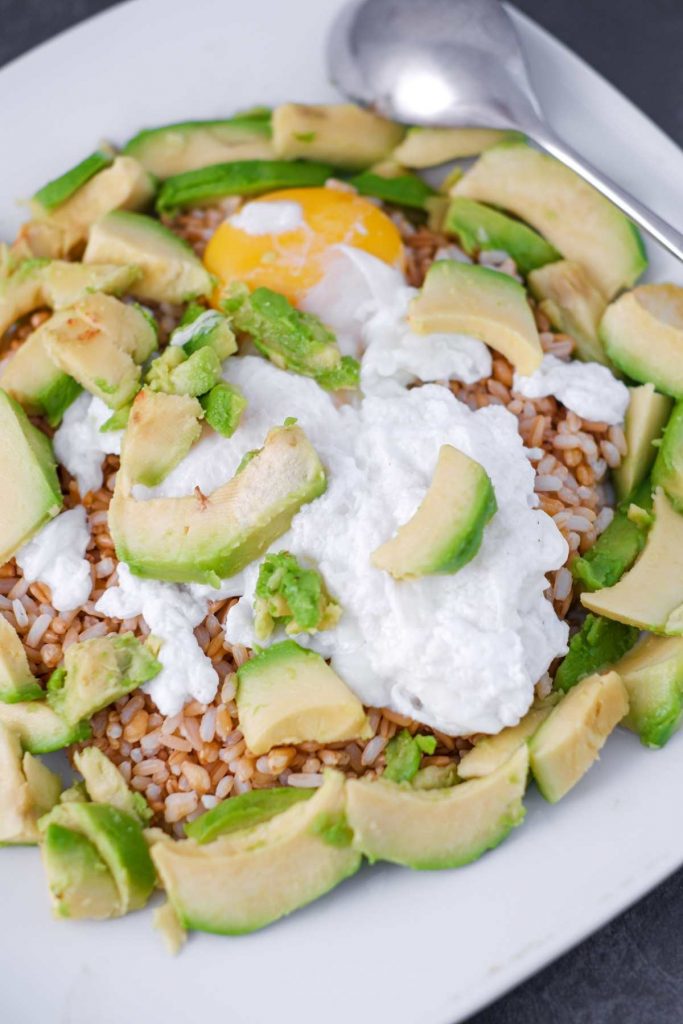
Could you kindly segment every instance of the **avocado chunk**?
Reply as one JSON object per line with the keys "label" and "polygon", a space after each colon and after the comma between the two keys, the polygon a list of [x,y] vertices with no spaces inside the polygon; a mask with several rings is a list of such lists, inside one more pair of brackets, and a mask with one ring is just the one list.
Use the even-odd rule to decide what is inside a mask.
{"label": "avocado chunk", "polygon": [[[633,564],[645,545],[649,528],[646,523],[636,521],[628,515],[628,507],[620,506],[616,511],[612,521],[589,550],[584,555],[572,561],[571,570],[574,578],[580,581],[588,591],[595,591],[614,585]],[[646,479],[641,483],[632,496],[632,500],[640,507],[649,512],[652,506],[650,481]]]}
{"label": "avocado chunk", "polygon": [[174,346],[181,346],[186,355],[190,356],[196,351],[207,346],[214,349],[221,362],[237,351],[237,344],[227,318],[215,310],[206,310],[201,307],[195,307],[198,311],[197,315],[182,321],[181,326],[175,329],[171,336],[170,343]]}
{"label": "avocado chunk", "polygon": [[546,315],[555,330],[569,335],[575,340],[575,354],[579,359],[610,365],[599,335],[599,325],[608,304],[601,291],[594,285],[582,264],[568,260],[560,260],[534,270],[529,274],[528,283],[531,292],[538,302],[540,311]]}
{"label": "avocado chunk", "polygon": [[608,356],[628,377],[644,383],[651,382],[660,391],[677,399],[683,398],[683,288],[673,284],[649,284],[640,286],[621,296],[607,308],[600,325],[600,334]]}
{"label": "avocado chunk", "polygon": [[141,131],[126,143],[122,151],[124,155],[135,157],[155,178],[163,179],[203,167],[231,160],[266,160],[272,156],[270,114],[266,116],[241,115],[231,119],[185,122],[166,125]]}
{"label": "avocado chunk", "polygon": [[240,726],[250,752],[259,755],[278,745],[311,741],[326,743],[340,742],[367,735],[368,725],[362,704],[341,679],[319,654],[301,647],[293,640],[285,640],[261,651],[238,669],[237,702]]}
{"label": "avocado chunk", "polygon": [[603,675],[592,675],[585,678],[570,690],[532,737],[529,744],[531,770],[540,791],[546,800],[554,804],[574,787],[595,761],[608,736],[627,713],[629,705],[627,691],[618,674],[611,671]]}
{"label": "avocado chunk", "polygon": [[396,783],[405,782],[412,782],[418,774],[423,754],[434,754],[437,744],[436,737],[428,735],[412,735],[407,729],[403,729],[392,738],[387,745],[385,753],[386,757],[386,768],[383,774],[383,778]]}
{"label": "avocado chunk", "polygon": [[559,699],[558,694],[550,694],[547,698],[537,701],[517,725],[505,728],[497,734],[481,736],[472,748],[461,757],[457,767],[457,772],[460,779],[469,779],[483,777],[498,769],[522,746],[527,744],[548,716]]}
{"label": "avocado chunk", "polygon": [[683,517],[677,513],[662,490],[657,488],[654,499],[654,523],[650,530],[644,550],[630,571],[612,586],[592,593],[584,593],[581,598],[583,605],[590,610],[612,619],[663,635],[683,635]]}
{"label": "avocado chunk", "polygon": [[64,656],[64,671],[52,676],[48,688],[48,703],[68,725],[74,726],[153,678],[161,671],[161,666],[147,646],[142,644],[131,632],[89,639],[68,646]]}
{"label": "avocado chunk", "polygon": [[83,259],[86,264],[105,262],[120,264],[138,264],[142,275],[131,287],[131,293],[143,300],[174,303],[183,303],[198,297],[208,297],[213,289],[213,280],[189,245],[153,218],[141,214],[124,211],[115,211],[103,217],[93,225]]}
{"label": "avocado chunk", "polygon": [[53,909],[56,916],[69,919],[107,919],[118,915],[119,899],[117,887],[104,861],[100,856],[92,842],[83,835],[52,822],[45,830],[42,846],[42,853]]}
{"label": "avocado chunk", "polygon": [[90,725],[86,722],[79,722],[75,725],[69,725],[43,700],[10,704],[0,703],[0,723],[17,734],[24,750],[35,755],[49,753],[88,739],[91,733]]}
{"label": "avocado chunk", "polygon": [[453,260],[438,260],[429,268],[423,287],[410,306],[409,323],[418,334],[442,333],[460,333],[479,339],[506,357],[520,374],[531,375],[541,364],[543,354],[535,322],[522,286],[508,275],[480,266],[464,264]]}
{"label": "avocado chunk", "polygon": [[132,791],[128,786],[122,774],[113,762],[97,747],[91,746],[76,752],[73,757],[74,765],[84,778],[88,797],[95,803],[110,805],[135,818],[144,826],[150,821],[153,813],[142,793]]}
{"label": "avocado chunk", "polygon": [[169,899],[181,923],[185,928],[224,934],[243,934],[263,927],[320,897],[357,871],[362,858],[350,845],[326,842],[329,827],[344,821],[344,778],[340,773],[327,771],[323,784],[310,799],[299,801],[269,820],[202,845],[190,839],[175,843],[162,841],[152,846],[152,856]]}
{"label": "avocado chunk", "polygon": [[17,633],[5,618],[0,614],[0,703],[16,703],[36,700],[44,698],[44,693],[38,681],[30,670],[25,650]]}
{"label": "avocado chunk", "polygon": [[51,444],[47,437],[30,423],[21,406],[4,391],[0,389],[0,486],[3,496],[0,512],[0,564],[3,564],[47,522],[58,514],[62,507],[63,501]]}
{"label": "avocado chunk", "polygon": [[36,844],[41,836],[36,821],[57,803],[61,789],[61,783],[58,777],[29,754],[23,754],[19,737],[4,725],[0,723],[0,846],[8,844]]}
{"label": "avocado chunk", "polygon": [[288,103],[275,108],[272,117],[273,147],[277,156],[288,160],[297,159],[327,162],[341,168],[360,169],[366,168],[387,158],[403,138],[405,131],[403,127],[352,104],[324,105],[307,105]]}
{"label": "avocado chunk", "polygon": [[33,201],[49,213],[67,200],[88,181],[100,171],[111,165],[114,158],[111,151],[103,149],[95,151],[75,166],[49,182],[34,194]]}
{"label": "avocado chunk", "polygon": [[122,465],[132,484],[141,484],[151,488],[160,483],[176,465],[182,461],[201,434],[202,409],[197,399],[189,396],[158,393],[143,388],[137,395],[133,403],[122,445]]}
{"label": "avocado chunk", "polygon": [[450,162],[457,159],[478,156],[481,152],[502,141],[514,133],[490,129],[462,128],[428,128],[415,126],[409,128],[403,140],[393,152],[393,159],[402,166],[417,169],[422,169]]}
{"label": "avocado chunk", "polygon": [[498,509],[491,480],[481,465],[451,445],[441,445],[435,472],[425,496],[410,520],[399,528],[396,535],[373,552],[371,558],[373,566],[388,572],[396,579],[407,579],[435,573],[455,573],[475,557],[482,543],[484,528]]}
{"label": "avocado chunk", "polygon": [[213,165],[174,176],[163,182],[155,207],[160,214],[172,214],[185,207],[198,207],[215,203],[228,196],[249,196],[283,189],[321,186],[334,175],[334,168],[328,164],[269,160],[249,160]]}
{"label": "avocado chunk", "polygon": [[179,953],[187,939],[187,934],[180,922],[171,904],[167,901],[163,904],[154,908],[153,913],[153,925],[159,932],[169,953],[174,956]]}
{"label": "avocado chunk", "polygon": [[[656,455],[656,459],[652,473],[652,482],[655,487],[662,487],[675,508],[679,513],[683,513],[683,402],[679,402],[675,406],[667,425],[660,445]],[[659,417],[654,425],[658,425],[662,422]],[[664,396],[654,396],[660,398]]]}
{"label": "avocado chunk", "polygon": [[639,644],[614,664],[613,668],[620,676],[628,693],[629,701],[629,711],[622,724],[637,734],[645,746],[659,748],[666,744],[680,724],[683,713],[683,637],[668,638],[646,636]]}
{"label": "avocado chunk", "polygon": [[271,543],[288,530],[292,517],[299,508],[324,492],[326,485],[325,472],[316,453],[300,427],[288,426],[270,430],[263,447],[235,477],[208,496],[198,492],[188,497],[139,501],[132,499],[126,473],[120,471],[109,513],[109,523],[119,559],[126,562],[134,574],[176,582],[202,582],[212,585],[239,572],[263,553]]}
{"label": "avocado chunk", "polygon": [[409,174],[402,174],[390,177],[368,170],[350,178],[349,182],[360,194],[373,197],[390,204],[422,210],[428,210],[428,200],[436,196],[436,191],[419,177]]}
{"label": "avocado chunk", "polygon": [[215,350],[208,346],[198,349],[188,356],[180,347],[168,346],[163,353],[151,363],[145,377],[147,387],[156,392],[195,397],[205,394],[211,390],[219,380],[221,372],[221,362]]}
{"label": "avocado chunk", "polygon": [[[623,502],[632,495],[649,473],[654,463],[657,452],[655,445],[658,441],[671,413],[673,403],[670,397],[657,393],[650,382],[630,389],[630,400],[624,423],[624,431],[627,447],[627,452],[620,465],[612,472],[618,498]],[[666,487],[663,481],[653,474],[653,483]],[[674,453],[670,452],[668,457],[664,455],[659,469]]]}
{"label": "avocado chunk", "polygon": [[555,684],[558,689],[565,691],[570,689],[583,678],[593,674],[612,664],[633,647],[638,639],[639,633],[638,629],[612,620],[588,614],[580,629],[572,638],[569,644],[569,651],[558,668],[555,678]]}
{"label": "avocado chunk", "polygon": [[348,781],[346,815],[354,836],[354,846],[372,861],[385,860],[422,870],[432,870],[462,866],[475,860],[487,850],[496,847],[524,817],[523,799],[528,773],[528,751],[524,744],[501,766],[481,779],[475,779],[446,789],[422,790],[380,779],[371,781],[362,779]]}
{"label": "avocado chunk", "polygon": [[243,413],[247,405],[247,400],[238,388],[226,382],[219,382],[206,394],[201,397],[201,404],[207,423],[216,431],[226,437],[231,437],[239,425]]}
{"label": "avocado chunk", "polygon": [[255,590],[254,608],[255,634],[259,642],[268,639],[276,625],[285,627],[286,632],[293,635],[304,632],[313,633],[334,627],[341,616],[341,608],[330,596],[326,589],[321,574],[314,569],[304,567],[287,551],[267,554],[260,568]]}
{"label": "avocado chunk", "polygon": [[447,765],[428,765],[418,771],[413,778],[411,784],[414,789],[425,790],[443,789],[456,785],[460,780],[458,776],[457,767],[453,762]]}
{"label": "avocado chunk", "polygon": [[561,254],[533,230],[526,225],[493,208],[464,197],[456,197],[451,200],[442,229],[447,233],[456,235],[464,251],[472,257],[481,251],[492,250],[504,250],[515,262],[520,273],[525,276],[535,269],[561,259]]}
{"label": "avocado chunk", "polygon": [[57,366],[48,353],[48,321],[37,328],[13,354],[0,373],[0,384],[30,415],[44,415],[52,427],[60,423],[64,413],[82,391],[81,385]]}
{"label": "avocado chunk", "polygon": [[292,787],[276,787],[268,789],[251,791],[226,800],[184,826],[186,835],[201,845],[211,842],[220,837],[269,821],[295,804],[311,798],[315,791],[311,789],[299,789]]}

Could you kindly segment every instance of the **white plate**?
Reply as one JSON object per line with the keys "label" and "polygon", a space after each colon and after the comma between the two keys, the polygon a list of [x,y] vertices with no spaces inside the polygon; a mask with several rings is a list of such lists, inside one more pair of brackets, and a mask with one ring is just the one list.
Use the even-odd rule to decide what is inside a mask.
{"label": "white plate", "polygon": [[[629,733],[611,738],[602,761],[560,805],[551,808],[531,792],[527,822],[498,850],[460,871],[420,874],[386,866],[367,869],[323,900],[257,935],[236,939],[196,936],[177,960],[169,960],[152,929],[148,911],[112,923],[74,925],[52,921],[36,850],[3,850],[0,855],[0,1018],[8,1024],[110,1024],[209,1019],[247,1024],[315,1018],[329,1024],[376,1022],[398,1024],[453,1024],[532,973],[638,898],[683,862],[681,791],[683,739],[656,753],[645,751]],[[2,144],[0,235],[9,238],[21,217],[10,198],[26,195],[84,155],[104,135],[120,143],[141,126],[186,118],[220,116],[245,105],[291,99],[317,101],[335,97],[324,78],[322,42],[339,0],[312,0],[307,5],[265,0],[247,7],[241,0],[138,0],[118,7],[44,45],[0,72],[0,137]],[[566,138],[662,214],[675,220],[680,210],[683,155],[657,128],[584,64],[529,21],[518,18],[536,85],[552,122]],[[657,277],[683,279],[676,264],[659,253],[653,261]]]}

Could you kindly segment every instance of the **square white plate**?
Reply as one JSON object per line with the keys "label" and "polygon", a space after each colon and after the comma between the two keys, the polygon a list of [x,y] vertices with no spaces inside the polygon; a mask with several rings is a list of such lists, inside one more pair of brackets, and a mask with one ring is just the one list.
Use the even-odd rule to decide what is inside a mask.
{"label": "square white plate", "polygon": [[[257,935],[236,939],[196,936],[177,960],[169,960],[145,912],[112,923],[73,925],[52,920],[36,850],[2,850],[0,856],[0,1018],[8,1024],[104,1024],[215,1019],[241,1024],[314,1018],[328,1023],[454,1024],[548,962],[631,903],[683,862],[683,741],[675,740],[661,753],[648,752],[625,732],[611,739],[600,764],[559,806],[549,807],[532,791],[528,798],[528,820],[500,849],[459,871],[418,874],[385,865],[365,870],[323,900]],[[235,0],[133,0],[70,31],[0,71],[0,138],[2,142],[0,237],[11,238],[22,214],[12,200],[25,196],[91,150],[103,135],[120,143],[140,127],[172,120],[219,116],[248,105],[286,100],[323,101],[335,98],[323,71],[323,39],[340,0],[290,3],[266,0],[250,6]],[[674,222],[680,216],[683,154],[668,138],[587,66],[525,18],[517,18],[536,85],[552,123],[578,149]],[[657,252],[652,258],[653,277],[683,280],[676,262]]]}

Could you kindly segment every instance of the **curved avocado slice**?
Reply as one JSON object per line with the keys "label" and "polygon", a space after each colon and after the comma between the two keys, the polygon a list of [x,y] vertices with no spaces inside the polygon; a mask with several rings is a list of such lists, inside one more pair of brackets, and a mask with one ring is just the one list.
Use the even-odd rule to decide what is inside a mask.
{"label": "curved avocado slice", "polygon": [[410,304],[409,321],[412,328],[419,334],[445,332],[466,334],[482,341],[503,354],[521,374],[530,375],[541,365],[543,354],[536,326],[523,287],[508,275],[484,267],[465,264],[451,260],[439,260],[430,266],[422,290]]}
{"label": "curved avocado slice", "polygon": [[[648,531],[648,524],[635,522],[628,514],[628,508],[625,503],[616,510],[612,521],[599,537],[594,545],[583,555],[572,562],[571,569],[573,576],[582,583],[587,590],[596,591],[614,584],[618,581],[626,570],[630,568],[645,545]],[[639,507],[649,512],[652,507],[651,485],[649,479],[644,479],[630,498]]]}
{"label": "curved avocado slice", "polygon": [[677,399],[683,398],[683,362],[680,357],[683,346],[683,288],[673,284],[646,284],[638,287],[620,297],[607,308],[600,325],[600,335],[610,359],[628,376],[637,381],[653,383],[658,390]]}
{"label": "curved avocado slice", "polygon": [[61,789],[61,780],[29,754],[23,754],[19,738],[15,732],[0,723],[0,847],[7,844],[20,845],[38,843],[40,836],[37,820],[57,803]]}
{"label": "curved avocado slice", "polygon": [[152,392],[144,387],[137,395],[133,403],[122,444],[122,462],[131,483],[153,487],[160,483],[177,464],[184,458],[201,434],[202,407],[195,397]]}
{"label": "curved avocado slice", "polygon": [[348,179],[349,183],[362,195],[370,196],[391,204],[422,210],[428,209],[427,201],[437,195],[436,191],[419,177],[405,173],[390,177],[369,171],[364,171]]}
{"label": "curved avocado slice", "polygon": [[[627,447],[627,452],[620,465],[612,472],[618,498],[623,501],[629,498],[648,475],[657,455],[657,449],[655,445],[668,421],[673,403],[671,397],[655,392],[653,384],[647,383],[637,387],[629,388],[630,400],[624,423],[624,431]],[[675,452],[670,449],[661,458],[660,469],[671,459],[672,464],[675,460]],[[653,472],[653,483],[666,487],[662,479],[656,479]],[[683,418],[679,417],[679,424]]]}
{"label": "curved avocado slice", "polygon": [[44,691],[31,671],[23,644],[16,632],[4,616],[0,616],[0,703],[14,703],[37,700],[44,698]]}
{"label": "curved avocado slice", "polygon": [[102,920],[120,915],[120,901],[117,886],[104,861],[91,841],[83,835],[56,823],[51,823],[46,828],[41,846],[44,865],[55,916],[70,919],[89,919]]}
{"label": "curved avocado slice", "polygon": [[489,736],[483,736],[477,740],[473,748],[463,755],[457,765],[457,774],[460,779],[470,779],[482,777],[498,769],[524,744],[528,742],[548,716],[560,698],[556,693],[535,703],[517,725],[505,728],[500,733]]}
{"label": "curved avocado slice", "polygon": [[26,703],[0,704],[0,723],[15,732],[19,737],[23,749],[33,754],[42,754],[49,753],[88,739],[91,733],[90,725],[86,722],[80,722],[73,726],[69,725],[44,701],[32,701]]}
{"label": "curved avocado slice", "polygon": [[403,138],[406,130],[401,126],[352,104],[320,105],[306,105],[289,103],[276,107],[272,114],[273,147],[277,156],[288,160],[299,159],[326,162],[338,167],[358,170],[369,167],[387,158]]}
{"label": "curved avocado slice", "polygon": [[[653,485],[662,487],[678,512],[683,514],[683,402],[679,402],[675,407],[666,427],[656,458],[652,472],[652,479]],[[654,429],[661,424],[661,416],[657,416],[655,420]],[[664,396],[654,396],[665,401]],[[650,443],[651,451],[655,450]],[[657,411],[661,413],[661,406]]]}
{"label": "curved avocado slice", "polygon": [[459,784],[449,789],[416,790],[406,785],[389,782],[381,778],[376,780],[353,779],[348,781],[346,812],[349,825],[354,833],[354,846],[372,861],[385,860],[422,870],[432,870],[462,866],[478,858],[487,850],[496,847],[524,817],[523,797],[526,787],[529,759],[527,747],[523,745],[501,766],[484,777]]}
{"label": "curved avocado slice", "polygon": [[538,234],[526,225],[493,208],[464,197],[454,197],[449,205],[443,226],[444,232],[456,235],[464,251],[471,256],[485,250],[502,250],[512,257],[520,273],[525,276],[531,271],[561,259],[561,254]]}
{"label": "curved avocado slice", "polygon": [[179,842],[162,841],[152,846],[152,856],[169,899],[180,921],[186,928],[223,934],[243,934],[263,927],[320,897],[358,870],[362,856],[347,843],[341,843],[344,819],[344,778],[340,773],[327,771],[323,784],[310,799],[298,803],[269,820],[202,846],[190,839]]}
{"label": "curved avocado slice", "polygon": [[49,213],[69,199],[82,186],[100,171],[111,165],[114,157],[111,151],[97,150],[80,162],[74,167],[49,182],[34,194],[33,201],[45,210]]}
{"label": "curved avocado slice", "polygon": [[311,798],[316,790],[290,787],[276,787],[263,790],[254,790],[226,800],[186,825],[185,830],[187,836],[202,845],[221,837],[266,822],[295,804]]}
{"label": "curved avocado slice", "polygon": [[635,644],[639,635],[638,629],[609,619],[588,614],[580,629],[572,638],[569,644],[569,651],[562,661],[555,676],[555,685],[559,690],[567,691],[583,678],[611,665]]}
{"label": "curved avocado slice", "polygon": [[453,160],[477,156],[483,151],[516,133],[489,129],[461,128],[428,128],[415,126],[408,129],[405,137],[392,154],[394,160],[402,166],[418,169],[426,168],[449,162]]}
{"label": "curved avocado slice", "polygon": [[665,638],[649,635],[612,667],[619,674],[627,690],[629,699],[629,712],[621,724],[638,734],[643,744],[652,748],[659,748],[665,745],[679,726],[683,715],[683,637]]}
{"label": "curved avocado slice", "polygon": [[113,762],[98,747],[90,746],[74,753],[73,764],[83,777],[88,796],[94,803],[107,804],[136,818],[144,827],[152,817],[153,813],[142,793],[132,791],[128,786],[122,774]]}
{"label": "curved avocado slice", "polygon": [[600,322],[608,303],[601,291],[594,285],[584,267],[579,263],[561,259],[534,270],[529,274],[528,283],[530,291],[539,303],[539,309],[547,316],[555,330],[569,335],[575,340],[575,354],[579,359],[598,362],[605,365],[610,365],[598,333]]}

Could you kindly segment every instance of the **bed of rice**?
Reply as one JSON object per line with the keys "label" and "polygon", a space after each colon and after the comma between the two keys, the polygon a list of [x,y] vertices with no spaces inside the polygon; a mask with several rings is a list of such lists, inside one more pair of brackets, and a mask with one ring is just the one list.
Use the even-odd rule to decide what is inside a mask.
{"label": "bed of rice", "polygon": [[[275,785],[314,787],[321,783],[324,766],[333,766],[352,776],[381,774],[385,765],[385,746],[398,729],[432,731],[389,710],[368,708],[372,736],[369,740],[323,746],[314,742],[276,748],[257,758],[247,748],[239,726],[236,703],[236,670],[249,656],[248,649],[225,642],[224,623],[232,601],[217,601],[196,631],[197,641],[213,663],[221,682],[212,704],[189,703],[180,714],[164,718],[147,695],[137,690],[93,717],[93,742],[116,763],[134,790],[144,793],[155,815],[155,823],[180,836],[185,823],[229,796]],[[492,377],[471,386],[444,382],[458,398],[474,408],[501,403],[517,417],[524,442],[532,450],[539,501],[569,542],[568,565],[577,552],[585,552],[613,517],[606,471],[618,466],[627,449],[622,429],[581,419],[551,398],[528,400],[512,392],[512,366],[495,353]],[[129,630],[142,637],[150,631],[140,617],[122,622],[103,617],[93,606],[106,588],[115,584],[117,562],[106,519],[119,459],[107,456],[103,489],[84,498],[92,536],[87,556],[91,564],[92,590],[89,601],[77,611],[59,615],[51,606],[49,588],[25,582],[13,561],[0,568],[0,611],[18,631],[24,643],[32,670],[43,681],[59,663],[66,648],[75,641]],[[450,239],[413,224],[398,212],[394,216],[407,246],[409,281],[418,286],[436,254],[459,255]],[[201,255],[213,231],[237,201],[231,200],[218,208],[189,211],[169,223]],[[575,610],[571,572],[566,565],[550,575],[547,595],[561,618]],[[470,746],[470,739],[449,737],[436,731],[437,749],[423,764],[448,765]],[[535,310],[543,348],[565,358],[573,349],[572,338],[552,333],[545,317]],[[7,339],[15,348],[48,314],[36,313]],[[481,260],[515,276],[516,267],[506,253],[485,253]],[[81,502],[74,480],[60,468],[67,508]],[[176,324],[179,311],[164,306],[156,311],[163,336]],[[552,684],[550,674],[538,682],[539,695],[548,692]]]}

